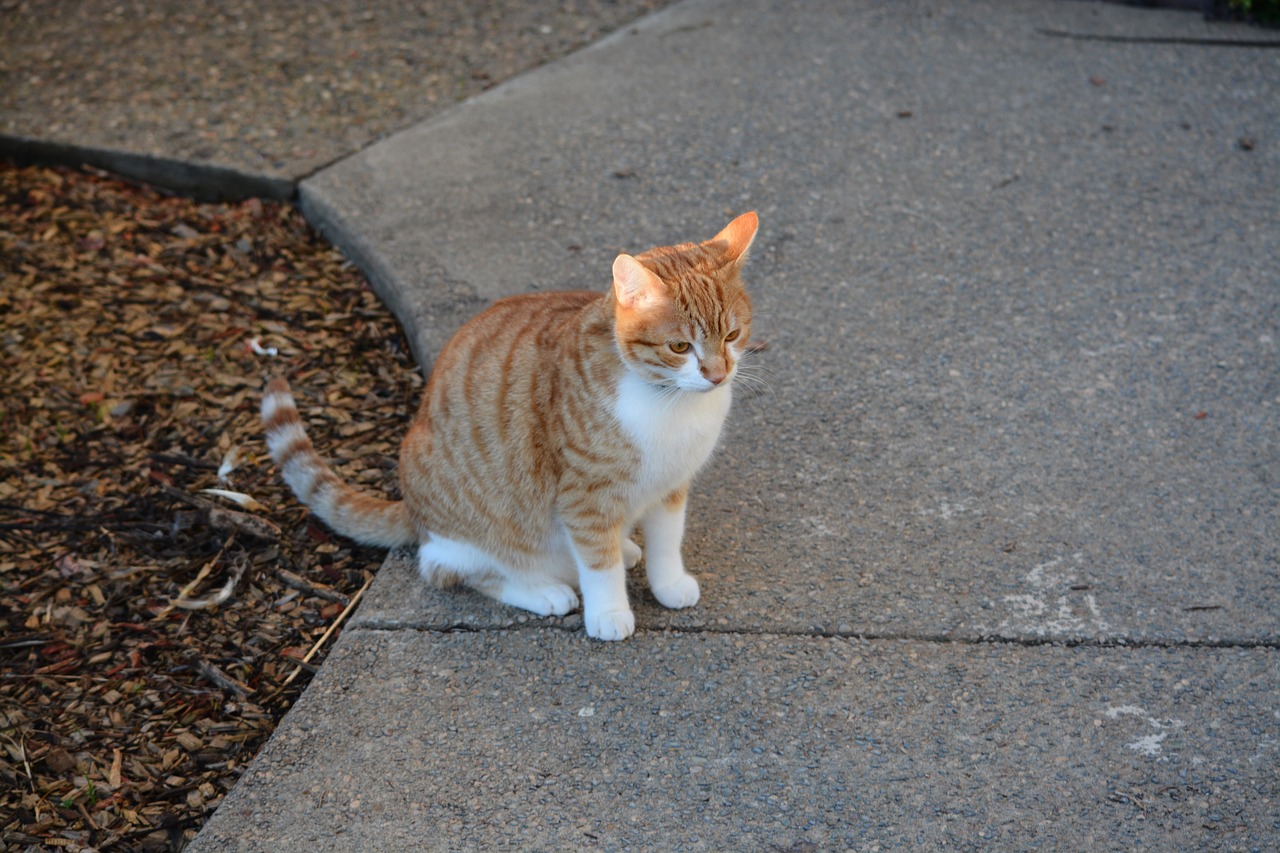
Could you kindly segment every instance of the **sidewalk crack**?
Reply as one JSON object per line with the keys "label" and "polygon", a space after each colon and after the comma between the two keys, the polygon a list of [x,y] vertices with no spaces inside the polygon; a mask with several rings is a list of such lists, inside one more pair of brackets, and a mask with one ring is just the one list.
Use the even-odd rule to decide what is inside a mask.
{"label": "sidewalk crack", "polygon": [[[1048,646],[1113,649],[1280,649],[1280,638],[1274,637],[1230,639],[1167,639],[1039,637],[1020,637],[973,635],[921,632],[900,632],[832,631],[817,629],[799,629],[665,626],[660,628],[637,627],[637,634],[719,635],[827,639],[850,639],[871,642],[915,642],[942,645],[971,646],[1020,646],[1029,648]],[[400,620],[371,620],[359,622],[349,627],[349,631],[366,631],[374,633],[408,632],[449,634],[472,633],[515,633],[533,630],[552,630],[570,634],[581,633],[581,624],[559,624],[549,619],[531,619],[527,622],[504,625],[477,625],[461,623],[439,624]]]}

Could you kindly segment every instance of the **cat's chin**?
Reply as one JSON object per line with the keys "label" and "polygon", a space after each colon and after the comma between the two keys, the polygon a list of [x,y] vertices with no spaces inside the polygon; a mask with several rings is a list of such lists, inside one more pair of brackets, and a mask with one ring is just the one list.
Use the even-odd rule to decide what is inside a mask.
{"label": "cat's chin", "polygon": [[678,390],[691,393],[704,394],[728,388],[732,382],[728,379],[717,384],[705,380],[689,381],[683,381],[675,383],[674,387]]}
{"label": "cat's chin", "polygon": [[680,392],[700,394],[711,392],[729,387],[733,378],[733,374],[718,383],[713,383],[698,375],[681,375],[658,377],[645,377],[643,381],[662,393]]}

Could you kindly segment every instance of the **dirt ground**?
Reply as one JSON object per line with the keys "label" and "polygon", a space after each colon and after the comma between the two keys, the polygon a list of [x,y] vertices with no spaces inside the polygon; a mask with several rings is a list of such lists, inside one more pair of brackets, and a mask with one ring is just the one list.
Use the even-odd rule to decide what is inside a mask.
{"label": "dirt ground", "polygon": [[330,537],[289,494],[266,457],[256,414],[264,378],[277,373],[289,376],[316,444],[350,480],[376,492],[394,491],[395,451],[423,385],[401,332],[357,270],[311,230],[291,206],[257,201],[208,206],[74,169],[0,167],[0,534],[0,847],[7,849],[176,850],[194,836],[307,683],[383,556]]}

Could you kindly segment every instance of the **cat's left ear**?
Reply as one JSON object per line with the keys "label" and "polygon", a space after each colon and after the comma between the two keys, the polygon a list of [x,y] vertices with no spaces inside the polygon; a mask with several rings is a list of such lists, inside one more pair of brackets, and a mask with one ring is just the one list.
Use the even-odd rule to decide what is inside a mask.
{"label": "cat's left ear", "polygon": [[635,310],[643,307],[661,298],[664,290],[661,280],[632,255],[620,254],[615,260],[613,267],[615,297],[620,305],[627,309]]}
{"label": "cat's left ear", "polygon": [[736,218],[713,238],[712,242],[721,242],[727,245],[728,262],[740,267],[746,260],[749,249],[756,235],[758,228],[758,217],[754,210],[741,215]]}

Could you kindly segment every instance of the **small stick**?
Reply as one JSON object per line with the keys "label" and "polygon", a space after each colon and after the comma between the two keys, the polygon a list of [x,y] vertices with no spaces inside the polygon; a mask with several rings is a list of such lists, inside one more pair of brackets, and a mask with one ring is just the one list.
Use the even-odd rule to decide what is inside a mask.
{"label": "small stick", "polygon": [[113,791],[121,787],[122,777],[122,763],[123,753],[122,749],[117,748],[113,750],[113,760],[108,773],[108,784],[112,787]]}
{"label": "small stick", "polygon": [[26,772],[26,776],[33,795],[35,799],[34,805],[37,822],[41,821],[40,809],[40,805],[43,801],[43,797],[39,797],[35,783],[35,777],[29,761],[26,749],[26,736],[24,732],[20,741],[15,742],[6,735],[5,739],[17,746],[24,767]]}
{"label": "small stick", "polygon": [[170,601],[170,605],[188,610],[194,610],[207,609],[221,605],[231,597],[235,587],[243,575],[248,565],[247,560],[238,560],[230,576],[222,588],[212,595],[197,599],[192,599],[183,595]]}
{"label": "small stick", "polygon": [[252,692],[251,688],[232,678],[204,659],[197,653],[192,653],[190,657],[192,664],[201,675],[212,683],[226,691],[233,692],[243,697]]}
{"label": "small stick", "polygon": [[238,532],[255,539],[263,541],[277,541],[282,535],[279,527],[266,519],[240,512],[213,507],[207,510],[208,524],[216,529],[231,532]]}
{"label": "small stick", "polygon": [[76,805],[90,828],[96,832],[101,830],[85,807],[83,803],[77,803]]}
{"label": "small stick", "polygon": [[331,589],[315,586],[305,579],[285,569],[279,569],[276,574],[286,585],[312,596],[329,601],[346,605],[350,600],[348,596]]}
{"label": "small stick", "polygon": [[[213,568],[223,556],[234,539],[233,533],[223,544],[218,553],[200,569],[195,578],[180,590],[176,600],[185,600],[211,572]],[[159,620],[167,616],[175,609],[175,599],[171,599],[169,603],[153,617],[152,621]]]}
{"label": "small stick", "polygon": [[201,510],[210,526],[223,531],[239,532],[256,539],[268,541],[278,540],[282,534],[280,528],[272,522],[260,517],[221,508],[209,500],[192,495],[173,487],[159,484],[160,490],[171,498],[188,504]]}
{"label": "small stick", "polygon": [[[308,663],[353,610],[373,581],[372,576],[358,592],[353,595],[347,606],[302,659],[302,663]],[[298,665],[277,689],[278,693],[289,685],[304,667]]]}

